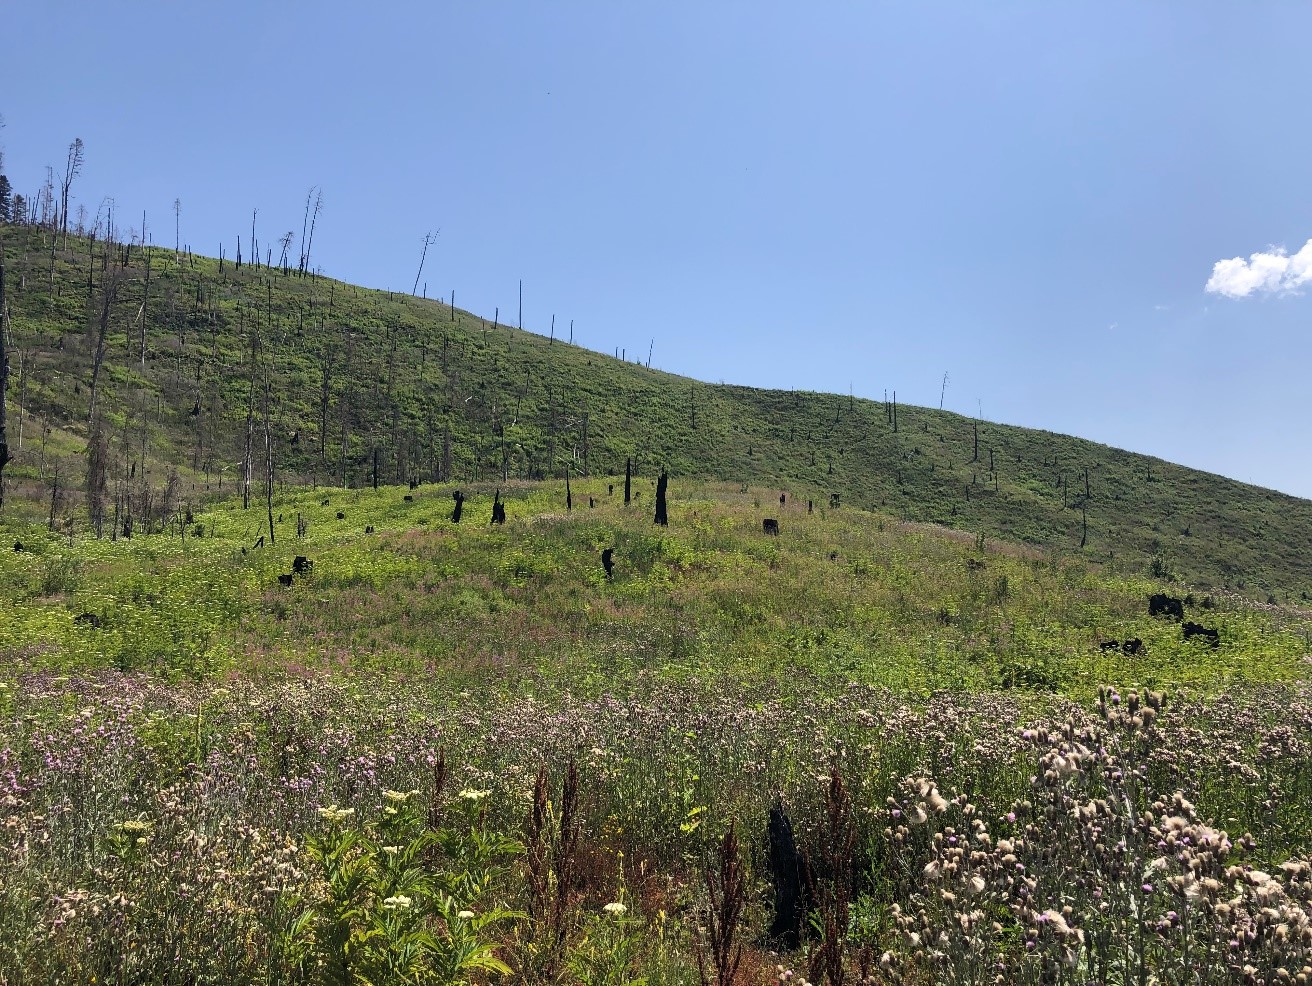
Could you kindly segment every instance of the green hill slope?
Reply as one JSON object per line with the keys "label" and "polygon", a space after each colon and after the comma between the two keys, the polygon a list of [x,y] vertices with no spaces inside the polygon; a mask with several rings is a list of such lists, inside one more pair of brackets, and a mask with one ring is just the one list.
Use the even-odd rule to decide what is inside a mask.
{"label": "green hill slope", "polygon": [[11,329],[10,463],[5,481],[32,513],[86,517],[82,502],[93,388],[107,456],[105,516],[150,523],[244,481],[248,442],[252,489],[266,479],[266,434],[277,480],[353,486],[420,481],[502,482],[517,478],[622,475],[628,457],[643,476],[659,472],[776,486],[798,500],[861,506],[1084,557],[1117,571],[1295,598],[1312,589],[1312,503],[1075,438],[962,418],[950,413],[814,393],[773,391],[701,383],[526,332],[434,302],[274,269],[69,238],[67,250],[33,226],[3,229]]}
{"label": "green hill slope", "polygon": [[[488,524],[495,487],[468,483],[462,521],[452,522],[452,485],[351,490],[296,490],[274,496],[276,543],[268,544],[265,513],[229,497],[184,524],[116,543],[5,522],[0,530],[24,549],[0,552],[0,595],[7,617],[0,629],[0,672],[148,670],[167,676],[250,675],[287,668],[406,676],[449,690],[597,693],[647,674],[666,680],[751,684],[785,695],[854,681],[904,694],[1009,690],[1091,697],[1103,683],[1192,687],[1207,691],[1306,678],[1310,609],[1254,604],[1230,593],[1185,599],[1186,616],[1219,630],[1217,649],[1184,639],[1178,621],[1149,617],[1144,598],[1157,587],[1151,578],[1108,574],[1075,559],[1061,559],[1005,542],[978,543],[953,531],[857,510],[779,506],[768,489],[677,479],[672,485],[669,528],[652,525],[650,480],[633,483],[642,498],[626,506],[604,476],[575,480],[569,511],[563,482],[512,482],[500,489],[509,513],[505,526]],[[1129,638],[1142,641],[1134,654],[1099,644]],[[299,554],[314,562],[306,576],[289,576]],[[599,557],[612,547],[614,571],[607,579]],[[779,520],[778,537],[763,534],[765,516]]]}

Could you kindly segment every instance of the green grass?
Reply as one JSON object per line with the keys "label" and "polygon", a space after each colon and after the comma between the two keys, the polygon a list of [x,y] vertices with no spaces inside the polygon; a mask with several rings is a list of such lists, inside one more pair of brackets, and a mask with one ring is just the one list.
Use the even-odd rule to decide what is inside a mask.
{"label": "green grass", "polygon": [[[1245,682],[1273,683],[1306,678],[1312,612],[1254,604],[1235,594],[1193,595],[1187,616],[1220,629],[1221,648],[1183,642],[1177,623],[1148,617],[1145,597],[1163,585],[1141,576],[1116,574],[1074,558],[848,508],[769,504],[782,529],[777,539],[760,532],[770,490],[675,481],[668,529],[651,523],[652,483],[640,479],[630,507],[603,476],[573,482],[574,511],[566,512],[563,483],[513,483],[502,489],[510,518],[504,527],[489,525],[492,488],[468,483],[464,522],[451,523],[451,486],[286,492],[274,497],[276,544],[254,547],[267,532],[265,511],[228,499],[165,531],[118,541],[11,524],[0,529],[6,543],[22,540],[26,551],[0,553],[0,585],[9,607],[0,633],[0,662],[29,668],[150,670],[170,677],[205,677],[221,672],[376,670],[437,678],[452,687],[510,694],[560,685],[597,695],[619,680],[646,673],[671,682],[722,680],[790,692],[798,681],[851,682],[915,694],[1008,689],[1089,699],[1101,684],[1190,687],[1211,693]],[[300,553],[314,560],[313,574],[288,588],[277,582]],[[1143,639],[1140,656],[1099,650],[1101,639]],[[599,552],[615,548],[616,578],[605,579]],[[100,620],[99,628],[76,620],[84,612]]]}
{"label": "green grass", "polygon": [[[668,529],[652,524],[650,480],[629,507],[596,476],[572,482],[576,508],[567,512],[563,483],[516,481],[502,487],[508,523],[489,524],[494,487],[467,483],[464,522],[450,522],[452,485],[287,491],[274,497],[276,543],[268,545],[265,512],[229,497],[164,530],[114,541],[5,518],[0,535],[25,549],[0,553],[0,803],[13,848],[0,854],[0,984],[76,981],[365,983],[364,969],[438,961],[460,909],[497,918],[476,941],[514,971],[508,979],[437,977],[431,982],[556,981],[534,970],[558,962],[568,984],[599,982],[584,967],[616,965],[614,982],[694,983],[704,930],[705,862],[732,821],[744,845],[746,984],[776,983],[775,962],[803,971],[818,941],[783,956],[762,945],[773,902],[765,829],[771,806],[781,798],[804,850],[822,860],[831,812],[822,783],[838,768],[851,799],[845,886],[853,899],[849,972],[888,950],[914,983],[971,982],[933,966],[985,954],[1017,982],[1050,982],[1018,934],[1045,911],[1068,906],[1085,935],[1086,964],[1105,951],[1128,971],[1105,980],[1130,983],[1141,966],[1166,984],[1199,982],[1191,955],[1248,941],[1231,965],[1307,960],[1304,939],[1240,934],[1276,888],[1250,885],[1249,870],[1276,874],[1289,922],[1312,915],[1312,886],[1297,875],[1312,844],[1310,612],[1228,593],[1196,594],[1186,614],[1221,631],[1218,649],[1183,643],[1178,623],[1147,617],[1145,596],[1162,584],[1047,551],[847,507],[779,506],[773,488],[674,480]],[[496,915],[543,913],[527,854],[535,774],[547,771],[551,814],[570,764],[580,771],[579,843],[557,935],[540,919]],[[1213,845],[1224,827],[1226,867],[1204,860],[1227,920],[1189,922],[1187,938],[1141,934],[1202,910],[1168,881],[1191,871],[1185,846]],[[936,883],[922,876],[970,830],[986,889],[970,902],[1007,921],[999,936],[956,913],[962,881]],[[896,905],[945,945],[929,957],[898,930]],[[952,803],[906,826],[923,779]],[[1099,639],[1140,637],[1139,656],[1099,650]],[[286,588],[277,579],[303,553],[314,571]],[[334,980],[330,964],[355,949],[356,973]],[[612,901],[629,907],[623,927],[603,924]],[[615,580],[605,579],[598,552],[615,547]],[[1037,956],[1064,962],[1065,951],[1045,939]],[[1211,982],[1224,983],[1231,966],[1207,964]],[[1132,685],[1161,717],[1147,723]],[[760,529],[767,514],[781,523],[777,539]],[[1012,878],[1019,860],[1034,887]],[[397,894],[416,903],[397,917]],[[473,805],[459,791],[490,792]]]}
{"label": "green grass", "polygon": [[[1303,967],[1312,955],[1302,934],[1249,935],[1257,914],[1312,928],[1308,748],[1312,740],[1312,611],[1297,604],[1312,583],[1312,504],[1060,435],[982,424],[977,461],[972,421],[902,406],[895,433],[882,405],[833,396],[697,384],[410,298],[153,251],[145,368],[132,335],[144,288],[139,250],[115,308],[100,408],[110,445],[110,518],[133,515],[133,537],[93,537],[83,501],[89,371],[88,243],[57,257],[52,291],[43,233],[4,229],[15,338],[8,429],[17,454],[0,523],[0,813],[0,982],[316,983],[398,977],[491,983],[493,974],[436,973],[457,947],[507,963],[510,982],[694,984],[706,926],[704,867],[731,821],[743,842],[746,984],[777,982],[776,961],[805,975],[819,939],[782,957],[762,947],[773,901],[764,823],[778,800],[818,869],[820,928],[839,891],[852,894],[846,981],[887,951],[890,982],[975,982],[974,962],[1015,983],[1074,981],[1098,965],[1110,981],[1225,982]],[[243,509],[237,484],[250,389],[267,383],[276,469],[271,540],[257,454],[252,506]],[[523,847],[561,846],[562,778],[575,765],[581,775],[576,854],[564,885],[543,877]],[[1148,617],[1145,597],[1160,590],[1184,597],[1187,617],[1219,630],[1219,648],[1184,642],[1178,623]],[[671,469],[670,526],[653,525],[654,472]],[[1052,935],[1055,912],[1087,931],[1080,950]],[[1196,873],[1216,876],[1205,905],[1176,890]],[[319,435],[320,366],[331,355],[327,434]],[[930,877],[966,860],[981,884]],[[298,554],[314,560],[312,574],[280,585]],[[634,503],[623,504],[625,458],[637,460]],[[1139,637],[1142,654],[1100,649],[1099,643]],[[507,500],[507,524],[489,524],[496,490]],[[553,928],[541,894],[563,887]],[[450,521],[455,489],[468,494],[462,524]],[[834,824],[849,826],[848,849],[834,852]],[[262,400],[253,411],[257,449],[264,441]],[[602,549],[614,548],[614,580],[601,570]]]}
{"label": "green grass", "polygon": [[[1117,577],[1150,575],[1290,602],[1312,591],[1312,503],[1068,436],[989,423],[977,423],[947,412],[900,405],[895,432],[884,404],[832,395],[704,384],[501,325],[438,302],[244,266],[150,249],[151,287],[146,299],[143,252],[135,249],[112,313],[102,403],[111,449],[110,489],[144,514],[144,491],[158,493],[176,468],[183,498],[194,507],[209,493],[232,491],[239,471],[251,383],[271,386],[272,447],[280,478],[358,487],[371,483],[375,451],[382,483],[439,479],[468,483],[600,475],[621,471],[628,457],[647,478],[665,467],[677,476],[756,484],[768,506],[782,489],[795,499],[876,509],[904,521],[931,522],[1085,559]],[[7,226],[4,233],[12,322],[11,447],[17,448],[17,404],[25,408],[24,442],[6,475],[17,512],[44,517],[54,469],[82,485],[92,333],[88,280],[98,292],[104,246],[73,238],[69,253],[57,252],[52,291],[48,239],[39,229]],[[257,474],[263,466],[262,399],[255,407]],[[148,339],[146,366],[141,366],[138,313],[144,311]],[[320,432],[323,367],[328,372],[327,428]],[[75,493],[60,511],[79,517]],[[51,428],[44,457],[39,448],[45,426]],[[29,372],[20,382],[18,349]]]}

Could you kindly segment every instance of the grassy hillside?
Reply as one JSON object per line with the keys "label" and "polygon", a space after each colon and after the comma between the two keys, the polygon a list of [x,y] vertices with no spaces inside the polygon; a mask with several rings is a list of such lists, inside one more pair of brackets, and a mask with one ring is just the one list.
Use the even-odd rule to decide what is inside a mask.
{"label": "grassy hillside", "polygon": [[[24,548],[0,552],[0,797],[8,840],[0,856],[0,982],[377,983],[638,983],[697,986],[709,946],[707,908],[726,860],[738,868],[740,986],[796,982],[1015,983],[1118,983],[1279,982],[1312,960],[1311,694],[1306,682],[1312,613],[1220,592],[1186,601],[1186,615],[1219,630],[1220,647],[1183,641],[1179,623],[1147,616],[1144,596],[1160,584],[1045,551],[852,508],[777,503],[776,487],[673,481],[668,529],[652,525],[650,480],[627,508],[604,476],[563,482],[510,482],[505,526],[489,524],[494,485],[469,482],[461,523],[451,521],[453,485],[275,492],[276,544],[268,544],[263,511],[229,497],[159,531],[116,541],[4,518],[0,535]],[[770,935],[780,897],[767,825],[773,805],[786,809],[799,848],[814,862],[813,924],[795,947]],[[476,953],[494,957],[509,973],[451,967]],[[1133,637],[1144,643],[1136,655],[1098,644]],[[598,554],[614,547],[614,579],[606,579]],[[281,584],[299,554],[314,568]]]}
{"label": "grassy hillside", "polygon": [[[1222,689],[1244,682],[1281,682],[1305,679],[1312,611],[1250,603],[1233,594],[1188,597],[1186,616],[1219,629],[1222,645],[1216,649],[1183,640],[1178,623],[1148,616],[1145,601],[1160,584],[1139,576],[1112,575],[1080,561],[850,508],[779,507],[772,490],[675,480],[668,529],[651,523],[652,483],[640,479],[629,507],[605,479],[578,479],[570,486],[575,509],[567,511],[563,483],[513,483],[502,491],[510,518],[504,527],[489,525],[493,488],[467,484],[462,522],[452,522],[452,486],[290,492],[274,496],[276,544],[268,545],[265,512],[231,499],[161,532],[117,541],[51,533],[41,524],[0,527],[22,550],[0,552],[0,582],[8,615],[0,631],[0,662],[25,669],[150,671],[175,678],[284,669],[399,673],[490,693],[542,690],[546,680],[589,694],[645,673],[673,683],[693,678],[795,693],[803,682],[853,682],[903,693],[1008,690],[1091,698],[1103,684]],[[1145,642],[1141,654],[1101,650],[1100,641],[1135,637]],[[314,561],[313,575],[281,585],[297,554]],[[614,577],[607,580],[599,556],[614,548]],[[761,533],[766,515],[779,519],[779,537]]]}
{"label": "grassy hillside", "polygon": [[984,422],[914,406],[892,407],[841,396],[703,384],[519,330],[434,302],[212,259],[70,239],[67,252],[35,227],[8,227],[3,230],[11,317],[10,443],[19,455],[6,474],[10,487],[47,516],[56,473],[64,491],[53,512],[84,517],[77,492],[84,483],[91,383],[102,321],[106,329],[97,398],[109,452],[108,496],[139,521],[196,505],[206,492],[231,491],[240,478],[249,422],[257,487],[264,475],[264,413],[278,479],[357,487],[408,480],[478,482],[621,474],[627,457],[647,477],[665,467],[677,475],[772,485],[798,499],[885,510],[901,520],[932,522],[1087,558],[1117,572],[1295,600],[1312,589],[1312,503],[1074,438]]}
{"label": "grassy hillside", "polygon": [[[1123,983],[1280,982],[1312,969],[1311,611],[1251,598],[1257,585],[1301,587],[1307,504],[1164,464],[1145,459],[1053,435],[984,425],[975,462],[973,422],[932,411],[866,402],[697,384],[425,303],[327,282],[149,253],[150,297],[136,250],[117,275],[85,241],[65,256],[35,235],[10,253],[16,378],[9,433],[24,440],[0,524],[0,900],[0,986],[50,982],[598,984],[699,986],[729,959],[708,928],[732,909],[739,966],[722,983]],[[810,871],[809,913],[781,924],[789,893],[778,871],[780,810]],[[108,527],[132,537],[95,537],[87,522],[88,445],[104,441]],[[1217,631],[1219,646],[1184,639],[1179,622],[1148,616],[1145,596],[1165,588],[1183,597],[1184,615]],[[669,527],[652,524],[653,471],[672,469]],[[238,478],[250,434],[253,489],[245,507]],[[626,506],[621,468],[632,455],[640,468]],[[266,435],[278,478],[264,496]],[[498,491],[509,518],[489,523]],[[88,422],[93,374],[101,414]],[[102,315],[106,357],[94,373]]]}

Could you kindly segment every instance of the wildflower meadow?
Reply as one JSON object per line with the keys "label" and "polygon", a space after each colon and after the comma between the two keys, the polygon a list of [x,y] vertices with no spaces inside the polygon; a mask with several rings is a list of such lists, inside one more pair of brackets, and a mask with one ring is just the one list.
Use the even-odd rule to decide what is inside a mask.
{"label": "wildflower meadow", "polygon": [[[473,520],[450,521],[450,489],[287,492],[275,509],[307,518],[303,537],[255,550],[241,504],[215,504],[183,538],[177,528],[114,543],[11,526],[27,550],[0,559],[6,611],[0,642],[0,984],[161,983],[975,984],[1304,983],[1312,974],[1312,695],[1308,611],[1169,584],[1221,636],[1218,647],[1182,639],[1179,625],[1147,614],[1152,577],[846,509],[782,512],[778,538],[761,534],[762,491],[690,483],[673,502],[668,531],[579,482],[572,512],[553,483],[511,488],[504,528],[478,517],[485,491],[468,489]],[[296,555],[312,557],[313,571],[279,583]],[[1110,638],[1141,640],[1139,653],[1099,646]],[[609,578],[597,555],[610,546],[617,566]],[[793,902],[796,941],[781,933]]]}

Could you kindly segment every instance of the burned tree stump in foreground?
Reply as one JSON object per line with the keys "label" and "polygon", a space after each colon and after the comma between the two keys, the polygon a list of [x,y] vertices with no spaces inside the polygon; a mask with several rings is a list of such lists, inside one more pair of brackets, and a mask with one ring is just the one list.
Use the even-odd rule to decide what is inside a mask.
{"label": "burned tree stump in foreground", "polygon": [[802,860],[797,848],[790,819],[784,810],[781,802],[777,801],[770,811],[767,830],[769,867],[774,888],[774,916],[767,935],[770,942],[785,950],[792,951],[800,947],[804,912]]}
{"label": "burned tree stump in foreground", "polygon": [[465,497],[462,491],[457,490],[452,493],[455,504],[451,517],[452,522],[458,524],[461,519]]}

